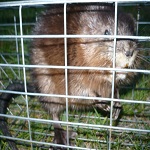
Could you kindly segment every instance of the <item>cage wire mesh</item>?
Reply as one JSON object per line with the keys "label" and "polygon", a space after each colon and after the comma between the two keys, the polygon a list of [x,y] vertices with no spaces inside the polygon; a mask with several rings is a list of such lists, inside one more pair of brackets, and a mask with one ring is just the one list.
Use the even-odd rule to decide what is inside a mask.
{"label": "cage wire mesh", "polygon": [[[11,139],[15,139],[18,149],[49,149],[50,145],[53,145],[53,138],[54,134],[53,129],[53,121],[46,112],[42,109],[40,104],[36,97],[29,97],[33,94],[39,96],[43,93],[28,93],[27,90],[26,84],[31,81],[31,69],[35,66],[30,65],[29,54],[30,56],[30,43],[33,37],[31,33],[32,29],[36,22],[37,18],[37,14],[46,9],[48,5],[51,5],[55,3],[62,3],[65,5],[72,2],[83,2],[81,1],[43,1],[24,1],[0,2],[0,93],[9,92],[17,94],[19,96],[13,99],[7,111],[8,111],[6,115],[0,113],[0,116],[6,116],[9,128],[12,134],[12,137],[4,136],[0,131],[0,149],[4,150],[9,149],[6,140],[7,138]],[[132,72],[140,72],[140,79],[133,85],[120,87],[120,97],[119,101],[122,103],[123,109],[123,113],[120,119],[117,123],[113,120],[112,116],[105,116],[95,110],[87,112],[82,111],[77,112],[68,110],[61,115],[61,123],[63,127],[67,129],[69,128],[78,133],[77,137],[74,140],[76,145],[73,149],[115,149],[122,150],[127,149],[146,150],[150,149],[150,76],[149,78],[150,70],[149,64],[150,56],[150,18],[149,13],[150,5],[149,7],[150,1],[136,1],[134,0],[129,2],[116,0],[112,1],[108,0],[109,1],[96,1],[99,2],[114,3],[119,10],[120,6],[124,11],[132,14],[136,19],[137,23],[137,27],[135,39],[137,39],[141,46],[137,48],[142,52],[144,63],[144,69],[139,70],[133,69]],[[20,81],[25,84],[25,92],[17,92],[5,90],[8,85],[13,82],[17,82]],[[112,101],[116,99],[111,98],[107,100]],[[86,3],[91,1],[82,1]],[[42,66],[48,68],[49,66]],[[46,96],[52,96],[47,94]],[[70,148],[73,146],[67,146]]]}

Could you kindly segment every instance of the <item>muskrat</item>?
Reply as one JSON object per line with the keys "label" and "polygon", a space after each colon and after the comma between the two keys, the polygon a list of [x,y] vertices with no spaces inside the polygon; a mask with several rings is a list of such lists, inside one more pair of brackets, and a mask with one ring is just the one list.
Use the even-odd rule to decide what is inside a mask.
{"label": "muskrat", "polygon": [[[67,66],[92,67],[98,67],[113,68],[114,43],[114,39],[109,37],[109,35],[114,35],[115,21],[115,13],[114,6],[110,4],[92,3],[94,4],[67,4],[66,15],[66,31],[68,35],[108,35],[108,38],[96,37],[87,37],[67,38]],[[113,76],[112,71],[108,70],[92,69],[67,69],[68,83],[68,95],[75,96],[86,96],[110,98],[112,94],[112,86]],[[32,65],[42,65],[65,66],[65,61],[64,38],[34,38],[31,43],[31,50],[30,57]],[[64,95],[66,94],[65,79],[65,69],[46,68],[38,67],[36,68],[32,68],[34,82],[38,92],[46,94],[57,94]],[[64,6],[59,4],[51,6],[39,16],[36,24],[33,30],[33,35],[64,35]],[[115,68],[137,68],[139,63],[137,55],[138,54],[136,41],[128,39],[117,39],[116,43],[115,64]],[[41,96],[39,99],[45,110],[52,116],[53,120],[60,120],[60,114],[66,109],[66,99],[61,97]],[[80,110],[88,110],[94,107],[94,108],[110,112],[110,105],[108,101],[78,99],[76,98],[69,98],[68,103],[69,109]],[[129,14],[118,11],[117,31],[117,35],[127,35],[129,36],[134,35],[135,29],[135,19]],[[118,87],[121,85],[127,84],[132,82],[136,73],[132,72],[118,72],[115,73],[115,87],[114,98],[119,98],[118,93]],[[66,131],[62,129],[61,125],[54,123],[54,143],[66,145]],[[121,107],[119,102],[114,102],[113,113],[114,120],[119,118]],[[70,132],[70,137],[74,136],[75,132]]]}
{"label": "muskrat", "polygon": [[[109,5],[103,5],[99,4],[68,4],[66,12],[66,31],[68,35],[114,35],[115,16],[114,11],[114,7]],[[105,67],[109,68],[113,67],[114,40],[109,38],[102,38],[96,37],[92,38],[88,37],[88,38],[79,37],[77,38],[67,38],[67,66]],[[107,98],[111,97],[112,85],[112,72],[107,70],[92,70],[90,69],[86,70],[68,69],[67,73],[68,77],[68,95],[83,96],[103,97]],[[33,38],[31,52],[31,62],[35,65],[46,65],[63,66],[65,65],[64,38],[39,38],[34,40]],[[65,69],[37,68],[33,68],[33,74],[37,89],[40,93],[51,94],[58,94],[65,95]],[[46,11],[39,17],[34,29],[33,34],[38,35],[64,35],[64,9],[63,5],[56,5],[56,6]],[[116,43],[116,51],[115,68],[137,68],[137,46],[136,41],[127,39],[118,39]],[[60,113],[65,110],[66,104],[66,99],[61,97],[49,97],[41,96],[40,99],[41,103],[48,113],[52,116],[53,120],[59,120]],[[79,99],[73,98],[68,98],[68,104],[70,109],[79,110],[87,110],[93,107],[101,109],[106,111],[110,111],[110,105],[105,101]],[[129,14],[121,12],[118,12],[118,22],[117,35],[127,35],[129,36],[134,35],[135,29],[135,19]],[[115,97],[116,99],[118,94],[117,90],[118,86],[131,82],[136,73],[130,72],[116,72],[115,79]],[[54,142],[60,144],[66,144],[66,137],[64,132],[59,124],[54,124],[55,133]],[[121,106],[119,102],[114,103],[114,109],[116,109],[114,113],[114,119],[118,118]],[[58,138],[63,136],[63,139]]]}

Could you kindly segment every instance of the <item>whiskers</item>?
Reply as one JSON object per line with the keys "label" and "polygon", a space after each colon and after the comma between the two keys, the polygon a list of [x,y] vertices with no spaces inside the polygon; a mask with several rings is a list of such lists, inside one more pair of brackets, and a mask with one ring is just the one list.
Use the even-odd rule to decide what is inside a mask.
{"label": "whiskers", "polygon": [[147,57],[140,54],[137,54],[137,57],[143,61],[149,64],[150,64],[150,60],[147,59]]}
{"label": "whiskers", "polygon": [[149,60],[148,57],[144,55],[142,55],[138,53],[137,56],[136,62],[137,61],[140,68],[141,70],[141,68],[144,69],[148,69],[150,65],[149,66],[150,62],[150,58]]}

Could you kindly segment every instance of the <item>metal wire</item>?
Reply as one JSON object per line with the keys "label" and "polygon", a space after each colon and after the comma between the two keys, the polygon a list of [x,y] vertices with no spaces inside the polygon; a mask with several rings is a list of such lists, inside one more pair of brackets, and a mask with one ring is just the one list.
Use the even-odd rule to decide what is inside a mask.
{"label": "metal wire", "polygon": [[[91,2],[90,0],[83,0],[79,1],[75,0],[38,0],[34,1],[32,0],[30,1],[5,2],[0,2],[0,8],[4,9],[5,8],[9,8],[18,7],[19,23],[16,23],[16,18],[14,15],[14,23],[8,23],[0,24],[1,27],[10,26],[14,26],[14,35],[0,35],[0,39],[5,40],[15,41],[16,45],[17,63],[13,63],[11,64],[5,59],[4,54],[0,54],[0,55],[4,63],[0,63],[0,69],[3,74],[12,82],[12,81],[7,74],[4,69],[6,68],[10,68],[11,72],[17,79],[21,79],[21,71],[23,71],[23,82],[25,86],[25,92],[14,91],[0,90],[1,93],[10,93],[17,94],[25,96],[24,101],[26,106],[24,110],[18,103],[18,107],[21,112],[25,110],[27,115],[25,116],[21,116],[14,114],[10,109],[10,114],[4,115],[5,114],[0,114],[3,117],[12,119],[21,120],[28,123],[28,129],[24,130],[20,128],[18,132],[27,132],[29,135],[29,139],[15,137],[11,137],[0,135],[0,138],[12,139],[24,143],[28,143],[33,150],[34,148],[34,144],[40,145],[55,146],[62,146],[60,147],[79,149],[87,150],[90,148],[86,148],[77,146],[69,146],[69,133],[68,131],[69,127],[78,127],[100,131],[109,131],[109,141],[105,140],[91,139],[79,137],[78,139],[86,142],[90,141],[93,142],[98,141],[96,142],[108,144],[108,149],[111,150],[112,148],[112,144],[116,143],[112,138],[112,132],[134,132],[144,134],[150,133],[149,129],[137,127],[138,128],[126,126],[117,126],[113,125],[113,120],[112,116],[113,108],[113,102],[120,102],[132,104],[150,105],[150,100],[144,101],[145,100],[122,99],[115,99],[114,96],[115,74],[117,71],[126,72],[137,72],[146,74],[150,74],[150,70],[138,69],[127,69],[115,68],[115,55],[116,39],[134,39],[146,41],[150,41],[150,36],[123,36],[117,35],[117,15],[118,7],[120,4],[124,5],[128,4],[129,5],[135,5],[140,4],[149,5],[150,0],[144,0],[146,1],[141,0],[137,1],[138,0],[107,0],[107,4],[108,3],[115,3],[115,35],[109,35],[109,38],[114,39],[113,68],[97,67],[90,67],[86,66],[82,67],[78,66],[67,66],[67,38],[82,38],[80,37],[89,38],[96,38],[94,37],[103,38],[108,38],[108,36],[102,35],[67,35],[66,28],[67,24],[66,19],[66,7],[67,3],[72,3]],[[43,4],[58,4],[60,3],[64,4],[64,35],[29,35],[31,34],[25,35],[23,32],[23,26],[28,25],[34,25],[34,23],[22,23],[22,8],[25,7],[36,6],[40,6],[44,7]],[[68,94],[68,69],[78,69],[84,70],[88,69],[97,70],[107,70],[111,71],[113,75],[112,86],[112,93],[111,98],[91,97],[71,95]],[[33,38],[64,38],[65,62],[65,66],[60,66],[38,65],[30,65],[26,64],[25,59],[24,41],[32,39]],[[91,99],[100,100],[105,100],[111,103],[111,108],[109,121],[108,125],[95,124],[76,122],[69,122],[68,100],[69,98],[91,100]],[[34,93],[28,93],[27,84],[27,69],[31,69],[33,68],[48,68],[65,69],[65,95],[54,94]],[[66,110],[65,114],[66,120],[64,121],[57,121],[39,118],[35,118],[31,117],[29,105],[29,96],[40,96],[61,97],[66,99]],[[44,133],[33,131],[31,125],[33,122],[37,123],[48,124],[59,123],[66,126],[67,130],[67,145],[60,145],[43,141],[38,141],[33,139],[32,134],[33,132],[39,135],[44,135]],[[130,120],[121,119],[122,122],[134,123],[134,124],[138,123],[142,123],[142,121]],[[21,45],[21,51],[22,55],[20,57],[18,47],[20,41]],[[150,24],[150,22],[142,22],[138,21],[138,26],[142,24]],[[133,146],[133,144],[128,143],[124,141],[123,145]],[[20,28],[20,35],[17,34],[17,29],[18,24]],[[105,0],[94,0],[93,2],[106,2]],[[18,70],[18,76],[15,71],[16,67]],[[20,58],[23,61],[20,64]],[[134,97],[134,88],[132,98]],[[89,116],[93,119],[96,117]],[[145,123],[150,124],[146,120]],[[86,115],[84,118],[88,118]],[[101,118],[104,120],[106,118]],[[54,136],[50,134],[49,136]]]}

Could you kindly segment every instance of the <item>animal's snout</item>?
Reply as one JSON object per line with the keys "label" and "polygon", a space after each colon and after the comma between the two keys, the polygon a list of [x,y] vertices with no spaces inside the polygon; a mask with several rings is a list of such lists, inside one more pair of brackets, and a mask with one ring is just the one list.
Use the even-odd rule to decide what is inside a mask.
{"label": "animal's snout", "polygon": [[127,50],[129,51],[125,51],[125,55],[128,57],[132,57],[133,55],[133,51]]}

